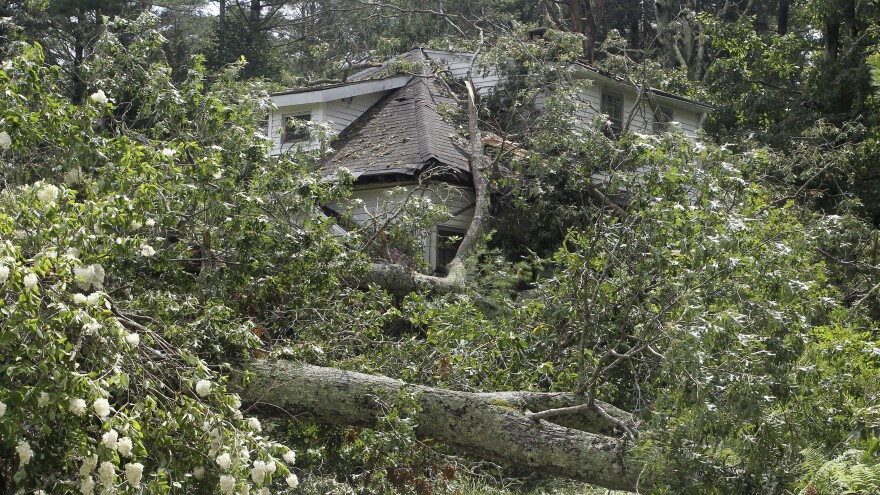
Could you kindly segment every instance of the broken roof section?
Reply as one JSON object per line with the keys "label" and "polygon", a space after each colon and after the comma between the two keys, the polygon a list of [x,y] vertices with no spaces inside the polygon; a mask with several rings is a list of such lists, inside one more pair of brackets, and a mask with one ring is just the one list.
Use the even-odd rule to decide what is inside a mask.
{"label": "broken roof section", "polygon": [[[469,155],[455,134],[455,126],[441,117],[441,106],[456,107],[458,103],[425,67],[426,58],[419,48],[397,58],[417,63],[422,73],[415,75],[401,88],[391,93],[365,113],[341,134],[335,147],[337,151],[324,162],[322,170],[326,175],[334,175],[342,168],[348,169],[358,180],[398,178],[414,178],[428,169],[437,171],[443,179],[470,183]],[[381,74],[387,67],[366,69],[352,77],[371,78]]]}

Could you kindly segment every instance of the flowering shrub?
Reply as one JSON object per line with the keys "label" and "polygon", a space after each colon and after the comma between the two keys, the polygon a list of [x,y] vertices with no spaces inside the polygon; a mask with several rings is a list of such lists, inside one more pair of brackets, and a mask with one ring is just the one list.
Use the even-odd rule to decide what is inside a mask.
{"label": "flowering shrub", "polygon": [[[79,106],[60,94],[59,71],[43,65],[40,46],[17,43],[10,48],[11,61],[0,74],[0,172],[5,186],[0,192],[0,459],[0,490],[57,493],[246,493],[250,489],[273,494],[296,486],[298,479],[291,471],[295,456],[290,449],[263,436],[260,421],[244,416],[239,398],[229,391],[220,368],[210,365],[213,359],[247,352],[261,345],[247,317],[238,316],[218,294],[238,293],[238,284],[253,277],[246,258],[236,262],[222,281],[211,273],[225,261],[187,262],[187,245],[170,234],[203,240],[204,247],[220,254],[235,242],[264,243],[265,229],[249,229],[245,242],[227,233],[240,231],[238,223],[260,224],[262,211],[240,182],[251,166],[265,167],[267,139],[254,127],[267,103],[261,88],[238,86],[230,76],[207,88],[198,69],[180,88],[172,85],[167,67],[146,61],[161,39],[146,15],[133,23],[113,22],[87,65],[89,97]],[[199,263],[202,274],[195,277],[184,268]],[[121,106],[140,108],[143,115],[128,114]],[[267,183],[249,179],[252,188],[267,188]],[[152,122],[147,128],[137,123],[147,114]],[[125,51],[119,35],[126,32]]]}

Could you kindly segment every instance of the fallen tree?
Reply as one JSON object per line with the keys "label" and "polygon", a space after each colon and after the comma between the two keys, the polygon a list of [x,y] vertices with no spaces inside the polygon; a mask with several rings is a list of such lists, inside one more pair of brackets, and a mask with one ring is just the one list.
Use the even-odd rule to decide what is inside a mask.
{"label": "fallen tree", "polygon": [[403,393],[413,394],[419,407],[416,433],[421,438],[439,441],[465,452],[508,466],[587,482],[612,489],[633,491],[648,484],[641,479],[642,465],[632,457],[630,437],[622,433],[638,427],[631,414],[599,401],[587,405],[585,398],[561,393],[508,392],[470,393],[409,384],[390,378],[284,361],[250,359],[238,364],[251,375],[240,391],[243,399],[257,412],[277,416],[282,413],[313,423],[373,427],[380,417],[388,413],[387,406],[381,399]]}

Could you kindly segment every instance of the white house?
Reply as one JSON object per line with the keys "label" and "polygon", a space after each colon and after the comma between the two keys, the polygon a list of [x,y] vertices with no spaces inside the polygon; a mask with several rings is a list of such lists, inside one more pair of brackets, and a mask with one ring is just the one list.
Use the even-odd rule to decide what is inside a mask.
{"label": "white house", "polygon": [[[415,49],[378,67],[370,68],[355,74],[345,83],[276,93],[272,95],[275,108],[270,111],[268,130],[273,143],[273,153],[279,155],[293,149],[310,146],[308,134],[297,121],[327,123],[339,139],[332,144],[335,152],[322,162],[323,175],[331,178],[344,166],[356,179],[351,205],[330,204],[329,209],[339,213],[351,206],[353,218],[360,226],[379,229],[405,202],[426,201],[445,206],[451,217],[423,234],[423,255],[432,271],[449,263],[456,250],[444,239],[464,234],[473,217],[474,194],[466,144],[452,125],[440,116],[443,106],[454,106],[458,104],[428,69],[430,63],[444,65],[453,77],[465,78],[473,58],[472,54]],[[635,106],[637,92],[613,76],[583,64],[574,64],[571,69],[573,77],[593,80],[593,84],[580,95],[585,104],[581,116],[586,126],[600,113],[604,113],[614,128],[621,128],[633,110],[630,129],[645,133],[663,130],[672,122],[677,122],[687,135],[695,136],[711,107],[660,90],[650,89],[648,98]],[[501,81],[497,74],[476,75],[474,83],[481,95],[490,91]],[[394,73],[401,67],[409,67],[412,73]]]}

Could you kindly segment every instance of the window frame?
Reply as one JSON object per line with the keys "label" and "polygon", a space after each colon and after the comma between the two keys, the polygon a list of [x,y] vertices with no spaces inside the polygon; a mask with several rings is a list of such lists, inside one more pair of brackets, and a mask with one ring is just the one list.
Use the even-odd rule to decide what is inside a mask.
{"label": "window frame", "polygon": [[[436,262],[435,264],[437,268],[441,268],[449,264],[454,258],[467,231],[459,228],[443,225],[436,225],[436,243],[435,250]],[[455,244],[454,248],[442,246],[449,238],[455,236],[460,238]],[[445,263],[440,261],[445,258],[449,258]]]}
{"label": "window frame", "polygon": [[[600,113],[605,114],[615,135],[619,135],[623,132],[624,109],[624,96],[622,92],[609,89],[603,87],[601,90],[600,101]],[[615,112],[619,116],[614,116]],[[608,102],[612,99],[612,103]]]}
{"label": "window frame", "polygon": [[674,121],[675,115],[674,110],[671,108],[663,106],[657,106],[652,113],[653,113],[653,124],[652,128],[654,133],[659,133],[669,131],[670,123]]}
{"label": "window frame", "polygon": [[298,113],[291,113],[282,115],[281,145],[304,142],[310,140],[310,133],[308,128],[303,126],[298,125],[292,130],[289,125],[295,120],[305,122],[312,122],[312,112],[300,112]]}

